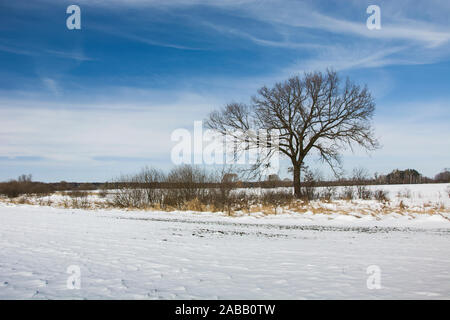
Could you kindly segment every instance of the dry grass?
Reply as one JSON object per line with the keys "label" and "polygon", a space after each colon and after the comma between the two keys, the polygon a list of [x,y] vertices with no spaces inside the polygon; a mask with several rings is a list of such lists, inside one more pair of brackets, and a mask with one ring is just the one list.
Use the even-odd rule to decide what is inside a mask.
{"label": "dry grass", "polygon": [[402,211],[403,211],[409,207],[407,206],[403,203],[403,199],[401,202],[400,200],[399,207]]}
{"label": "dry grass", "polygon": [[187,201],[183,204],[182,209],[192,211],[196,211],[201,212],[206,211],[206,206],[197,198],[193,198],[195,199],[189,200]]}
{"label": "dry grass", "polygon": [[[292,213],[305,214],[303,213],[330,215],[337,214],[354,216],[358,218],[366,215],[370,215],[376,218],[385,215],[394,213],[402,215],[441,215],[450,213],[450,209],[443,202],[438,203],[426,202],[417,206],[408,205],[402,200],[397,203],[382,199],[375,207],[373,201],[355,200],[335,200],[327,199],[310,201],[306,199],[302,200],[282,198],[273,194],[265,198],[258,198],[257,196],[241,197],[234,199],[230,206],[222,207],[216,206],[212,203],[205,203],[197,198],[185,201],[177,205],[169,205],[158,203],[137,207],[120,207],[125,210],[165,211],[167,212],[178,211],[209,212],[218,212],[233,216],[245,214],[252,214],[273,215],[285,213]],[[27,195],[14,198],[3,197],[0,201],[15,204],[48,206],[72,209],[87,209],[91,210],[117,208],[114,203],[106,200],[96,201],[94,197],[87,197],[97,193],[83,192],[71,192],[58,200],[52,200],[48,197],[31,196]],[[276,199],[275,203],[271,203],[272,199]]]}

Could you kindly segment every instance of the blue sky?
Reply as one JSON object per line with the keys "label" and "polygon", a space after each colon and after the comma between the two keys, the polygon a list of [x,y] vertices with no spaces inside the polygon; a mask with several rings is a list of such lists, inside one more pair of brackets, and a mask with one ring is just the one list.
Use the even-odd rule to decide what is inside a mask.
{"label": "blue sky", "polygon": [[[170,152],[175,143],[170,140],[170,133],[177,128],[192,129],[194,121],[204,119],[209,112],[232,101],[247,102],[258,88],[307,71],[324,70],[329,66],[358,83],[369,85],[377,104],[374,126],[383,148],[370,154],[358,150],[344,152],[344,168],[349,172],[356,166],[366,167],[371,172],[388,172],[396,168],[416,168],[425,175],[432,176],[450,164],[450,1],[351,1],[264,1],[242,0],[218,1],[179,0],[85,1],[2,1],[0,5],[0,180],[6,180],[24,173],[32,173],[36,181],[105,181],[123,173],[133,172],[147,164],[167,169],[171,167]],[[81,30],[68,30],[66,9],[71,3],[81,7]],[[371,3],[381,7],[381,30],[368,30],[366,9]],[[313,167],[316,163],[313,155],[310,160]]]}

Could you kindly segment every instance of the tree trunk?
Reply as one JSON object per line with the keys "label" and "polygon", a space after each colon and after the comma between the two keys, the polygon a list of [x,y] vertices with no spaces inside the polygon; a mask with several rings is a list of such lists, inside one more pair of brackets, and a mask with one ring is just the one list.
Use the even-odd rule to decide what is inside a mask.
{"label": "tree trunk", "polygon": [[300,176],[300,172],[301,166],[299,165],[294,164],[293,167],[293,178],[294,190],[294,194],[296,198],[300,198],[301,196],[301,189]]}

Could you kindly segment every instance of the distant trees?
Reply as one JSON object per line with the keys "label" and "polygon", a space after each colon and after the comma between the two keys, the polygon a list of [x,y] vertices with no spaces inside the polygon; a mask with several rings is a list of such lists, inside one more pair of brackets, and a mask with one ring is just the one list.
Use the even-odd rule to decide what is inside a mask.
{"label": "distant trees", "polygon": [[351,177],[354,182],[358,182],[359,184],[363,184],[369,180],[369,174],[367,169],[362,167],[356,167],[358,168],[354,168],[352,172],[352,177]]}
{"label": "distant trees", "polygon": [[413,169],[408,169],[404,170],[395,170],[390,173],[386,176],[386,183],[391,184],[414,184],[421,183],[422,181],[422,176],[417,170]]}
{"label": "distant trees", "polygon": [[258,91],[258,95],[253,97],[251,105],[232,103],[218,111],[211,113],[206,122],[207,127],[223,134],[232,135],[240,147],[235,150],[245,150],[256,149],[260,148],[260,141],[246,137],[242,133],[250,130],[256,132],[263,130],[277,132],[279,139],[279,144],[273,144],[265,146],[270,150],[266,155],[261,155],[261,161],[251,169],[257,170],[266,164],[267,157],[272,156],[274,152],[278,152],[291,160],[293,168],[293,175],[294,193],[297,198],[301,197],[301,173],[307,156],[314,152],[334,170],[340,165],[340,154],[346,147],[350,147],[355,144],[369,150],[375,150],[379,145],[374,135],[371,121],[375,108],[375,103],[368,89],[354,84],[348,80],[342,84],[336,72],[329,70],[325,73],[320,72],[308,73],[302,77],[296,76],[284,82],[278,83],[271,88],[263,87]]}
{"label": "distant trees", "polygon": [[442,172],[438,173],[435,177],[435,181],[438,182],[449,183],[450,181],[450,168],[445,168]]}
{"label": "distant trees", "polygon": [[[107,196],[106,190],[115,188],[119,191],[114,193],[115,205],[126,207],[144,207],[149,204],[154,205],[179,207],[185,203],[196,199],[211,204],[219,208],[229,207],[233,196],[231,191],[242,188],[264,188],[293,187],[293,182],[288,178],[282,179],[276,174],[267,176],[266,181],[253,182],[240,180],[238,175],[230,170],[220,170],[209,172],[198,167],[185,165],[173,168],[168,174],[156,169],[145,168],[138,174],[127,176],[123,176],[114,182],[105,184],[97,183],[93,184],[89,183],[66,182],[50,183],[34,182],[31,175],[21,175],[17,179],[6,182],[0,182],[0,196],[5,196],[13,198],[23,195],[47,195],[55,191],[73,191],[102,189],[102,195]],[[442,183],[450,183],[450,170],[446,168],[432,179],[422,176],[416,169],[394,170],[387,175],[377,174],[371,179],[367,170],[361,167],[355,168],[349,176],[333,180],[325,180],[319,171],[313,171],[304,165],[302,184],[302,199],[314,199],[318,197],[316,187],[332,187],[339,186],[352,187],[347,190],[362,199],[367,199],[373,196],[369,192],[367,185],[394,184]],[[349,199],[354,196],[342,196]],[[381,194],[379,198],[383,198]]]}
{"label": "distant trees", "polygon": [[222,179],[222,183],[234,183],[238,182],[238,175],[235,173],[228,173],[224,174]]}
{"label": "distant trees", "polygon": [[27,194],[27,195],[32,194],[40,194],[38,195],[48,194],[53,191],[53,187],[48,184],[39,182],[32,182],[32,174],[23,174],[18,177],[17,180],[11,180],[7,182],[0,183],[0,194],[12,198]]}
{"label": "distant trees", "polygon": [[280,177],[276,174],[272,174],[267,177],[267,181],[273,182],[277,182],[281,181]]}
{"label": "distant trees", "polygon": [[26,182],[31,182],[32,180],[32,175],[30,174],[23,174],[19,176],[17,180],[19,182],[25,183]]}

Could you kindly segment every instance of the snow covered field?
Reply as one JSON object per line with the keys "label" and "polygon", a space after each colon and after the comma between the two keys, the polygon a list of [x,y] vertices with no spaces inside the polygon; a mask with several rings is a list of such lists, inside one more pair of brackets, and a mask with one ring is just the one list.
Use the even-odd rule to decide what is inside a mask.
{"label": "snow covered field", "polygon": [[[7,299],[111,299],[298,299],[363,298],[450,299],[450,221],[444,215],[385,215],[382,219],[367,215],[359,217],[351,215],[306,213],[257,216],[228,217],[216,213],[160,212],[66,209],[50,207],[0,203],[0,299]],[[378,266],[381,289],[367,289],[368,266]],[[80,269],[80,289],[69,289],[74,276],[66,272],[72,270]]]}

